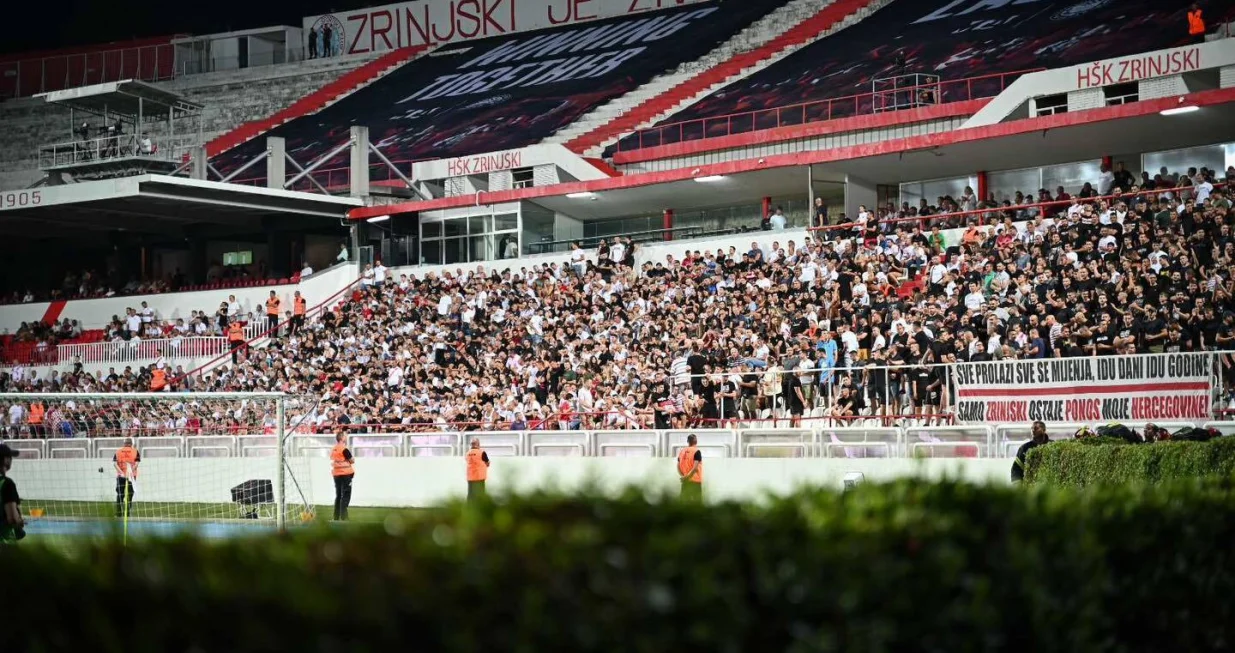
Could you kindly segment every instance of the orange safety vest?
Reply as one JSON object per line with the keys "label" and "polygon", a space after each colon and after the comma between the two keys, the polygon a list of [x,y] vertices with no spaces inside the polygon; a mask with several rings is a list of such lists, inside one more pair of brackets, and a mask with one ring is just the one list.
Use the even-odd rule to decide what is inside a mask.
{"label": "orange safety vest", "polygon": [[32,425],[41,425],[44,420],[45,409],[42,403],[36,402],[31,404],[28,419],[28,423]]}
{"label": "orange safety vest", "polygon": [[267,314],[278,316],[281,301],[276,297],[271,297],[266,302]]}
{"label": "orange safety vest", "polygon": [[688,446],[678,453],[678,470],[679,476],[685,476],[694,466],[695,472],[685,480],[695,483],[702,483],[703,475],[702,460],[696,465],[694,458],[695,454],[698,450],[698,446]]}
{"label": "orange safety vest", "polygon": [[233,322],[229,327],[228,335],[229,341],[236,342],[245,340],[244,335],[243,328],[238,322]]}
{"label": "orange safety vest", "polygon": [[305,315],[306,309],[306,300],[302,297],[295,297],[294,300],[294,315],[299,316]]}
{"label": "orange safety vest", "polygon": [[1204,34],[1206,30],[1201,11],[1199,8],[1197,10],[1187,12],[1187,19],[1189,27],[1189,35],[1195,36]]}
{"label": "orange safety vest", "polygon": [[116,451],[113,457],[117,477],[132,480],[136,480],[138,475],[138,464],[140,461],[140,454],[136,449],[130,446],[125,446]]}
{"label": "orange safety vest", "polygon": [[156,368],[152,370],[151,387],[151,391],[160,391],[166,386],[166,371]]}
{"label": "orange safety vest", "polygon": [[469,449],[465,455],[467,467],[467,482],[480,481],[486,481],[488,466],[483,459],[484,453],[482,449]]}
{"label": "orange safety vest", "polygon": [[332,462],[332,476],[349,476],[354,475],[353,463],[345,455],[345,451],[346,447],[345,443],[337,443],[330,453],[330,458]]}

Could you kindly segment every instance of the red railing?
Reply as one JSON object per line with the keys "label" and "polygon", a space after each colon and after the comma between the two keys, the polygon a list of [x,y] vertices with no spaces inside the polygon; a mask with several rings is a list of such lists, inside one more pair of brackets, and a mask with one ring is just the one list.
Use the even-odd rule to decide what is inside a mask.
{"label": "red railing", "polygon": [[1044,69],[1039,68],[932,83],[889,88],[848,96],[671,123],[634,132],[620,139],[617,145],[618,151],[628,151],[688,141],[706,139],[848,117],[930,106],[996,96],[1022,75]]}
{"label": "red railing", "polygon": [[[1044,209],[1070,205],[1076,200],[1083,204],[1104,201],[1108,203],[1128,198],[1144,197],[1149,198],[1170,192],[1178,195],[1184,193],[1195,191],[1195,186],[1144,190],[1084,198],[1073,198],[1065,200],[1053,200],[1023,204],[926,215],[895,218],[880,218],[877,222],[881,225],[914,222],[919,222],[925,227],[933,223],[959,220],[963,222],[967,217],[978,216],[978,226],[982,226],[991,221],[1004,221],[1006,213],[1017,213],[1028,210],[1039,209],[1043,217],[1053,217]],[[818,232],[851,229],[858,224],[852,221],[833,225],[808,227],[808,230]],[[1226,187],[1230,182],[1213,183],[1215,189]],[[1020,220],[1013,215],[1014,222]]]}
{"label": "red railing", "polygon": [[90,85],[132,79],[150,82],[168,80],[175,76],[175,49],[171,43],[151,43],[118,48],[101,47],[96,50],[46,54],[22,58],[18,55],[0,60],[0,99],[32,96],[37,94]]}

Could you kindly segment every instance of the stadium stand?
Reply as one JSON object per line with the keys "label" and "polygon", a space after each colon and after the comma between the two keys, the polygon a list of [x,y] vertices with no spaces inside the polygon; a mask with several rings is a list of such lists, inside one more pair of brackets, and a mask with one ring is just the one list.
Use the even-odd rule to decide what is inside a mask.
{"label": "stadium stand", "polygon": [[[158,83],[159,87],[182,93],[186,98],[204,104],[202,137],[208,140],[228,134],[240,126],[266,118],[372,60],[374,55],[358,55],[349,57],[318,59],[265,67],[191,75]],[[66,139],[66,129],[71,123],[69,110],[46,103],[39,98],[23,98],[0,103],[0,123],[6,128],[0,131],[0,189],[25,188],[44,176],[38,169],[37,151],[40,146]],[[161,134],[153,133],[156,144]]]}
{"label": "stadium stand", "polygon": [[823,38],[867,16],[882,3],[868,0],[794,0],[766,16],[721,45],[702,59],[685,63],[672,73],[657,78],[633,91],[598,108],[552,136],[547,142],[563,143],[574,151],[596,155],[625,131],[642,126],[647,126],[689,104],[695,99],[727,85],[739,77],[751,74],[813,40]]}
{"label": "stadium stand", "polygon": [[[856,25],[812,44],[737,83],[730,84],[648,129],[626,137],[605,151],[607,158],[617,151],[836,118],[884,110],[993,96],[1003,89],[998,73],[1060,67],[1186,44],[1185,13],[1191,3],[1185,0],[1112,2],[1059,0],[1018,3],[934,0],[931,4],[901,0],[885,6]],[[892,92],[890,105],[879,105],[880,80],[894,80],[910,74],[921,75],[928,88],[916,89],[907,100]],[[987,88],[970,84],[952,89],[946,81],[988,75]],[[860,96],[859,102],[835,105],[818,101],[846,96]],[[801,113],[770,110],[793,105],[805,107]],[[933,95],[923,100],[917,96],[923,91]]]}
{"label": "stadium stand", "polygon": [[[306,161],[314,160],[345,139],[350,125],[366,125],[371,131],[371,140],[391,161],[402,162],[502,150],[536,143],[605,102],[629,92],[680,63],[697,59],[788,0],[773,0],[769,2],[677,7],[649,14],[593,22],[586,25],[493,38],[437,49],[431,56],[411,62],[373,84],[316,113],[290,122],[269,133],[287,139],[287,149]],[[265,150],[263,143],[240,147],[215,161],[220,170],[229,171]],[[342,154],[329,164],[344,161]]]}
{"label": "stadium stand", "polygon": [[[915,207],[889,205],[824,230],[759,232],[746,242],[713,250],[685,244],[680,255],[650,261],[620,236],[561,262],[421,275],[415,269],[394,271],[383,285],[368,270],[342,303],[330,303],[302,334],[278,336],[233,365],[229,356],[174,380],[178,390],[277,390],[321,396],[324,406],[312,417],[317,427],[375,431],[678,428],[770,419],[796,425],[803,417],[843,425],[858,420],[899,424],[947,422],[950,399],[941,365],[970,361],[1229,349],[1235,348],[1235,219],[1228,185],[1232,173],[1203,168],[1160,172],[1139,182],[1121,171],[1105,197],[1085,189],[1104,185],[1100,178],[1070,190],[1074,195],[1015,205],[990,198],[947,197]],[[124,423],[57,407],[69,433],[261,433],[269,419],[253,410],[225,413],[187,397],[180,413],[126,415]],[[102,377],[64,373],[52,379],[0,373],[0,390],[146,390],[150,368]],[[1223,357],[1224,402],[1230,399],[1234,360]],[[21,419],[7,425],[11,437],[31,435]]]}

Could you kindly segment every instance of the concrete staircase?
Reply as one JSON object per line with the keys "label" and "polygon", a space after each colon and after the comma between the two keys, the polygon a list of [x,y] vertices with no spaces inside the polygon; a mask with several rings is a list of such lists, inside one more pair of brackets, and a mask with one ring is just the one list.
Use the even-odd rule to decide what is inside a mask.
{"label": "concrete staircase", "polygon": [[828,36],[865,18],[892,0],[794,0],[759,20],[702,58],[682,65],[674,72],[661,76],[633,91],[599,107],[552,136],[545,142],[560,143],[588,157],[601,157],[606,147],[616,142],[627,133],[652,126],[726,86],[762,70],[807,45]]}

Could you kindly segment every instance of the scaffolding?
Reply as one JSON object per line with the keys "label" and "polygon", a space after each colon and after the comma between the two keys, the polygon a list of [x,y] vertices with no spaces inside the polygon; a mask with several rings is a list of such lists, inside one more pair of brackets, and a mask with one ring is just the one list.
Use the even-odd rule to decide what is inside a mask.
{"label": "scaffolding", "polygon": [[177,94],[140,81],[126,80],[40,94],[46,102],[69,109],[68,139],[39,146],[38,157],[40,169],[48,173],[55,183],[65,181],[65,175],[76,180],[110,178],[149,173],[166,174],[177,168],[194,148],[202,144],[202,105]]}

